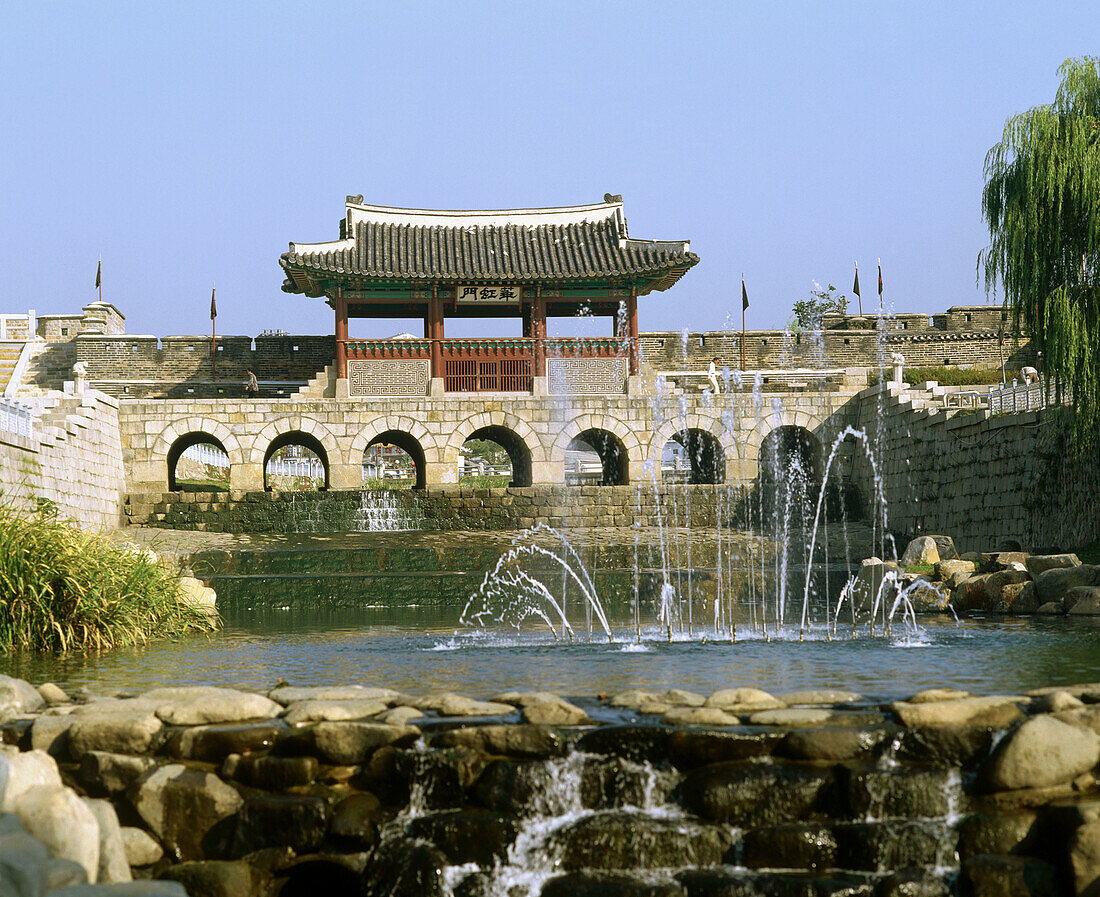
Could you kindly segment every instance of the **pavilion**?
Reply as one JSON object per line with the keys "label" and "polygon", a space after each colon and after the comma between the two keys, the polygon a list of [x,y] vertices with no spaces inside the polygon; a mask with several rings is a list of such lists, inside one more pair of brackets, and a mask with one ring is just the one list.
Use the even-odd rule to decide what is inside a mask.
{"label": "pavilion", "polygon": [[[575,393],[622,393],[638,370],[638,297],[668,289],[699,261],[687,241],[642,240],[629,237],[621,196],[606,194],[602,203],[569,207],[486,211],[445,211],[393,208],[364,204],[362,195],[348,197],[336,242],[291,244],[279,261],[286,274],[283,291],[325,299],[335,312],[337,397],[440,396],[449,393],[507,392],[537,395]],[[521,338],[449,339],[444,335],[446,317],[521,317]],[[352,318],[423,318],[423,339],[349,339],[348,320]],[[547,318],[577,315],[580,311],[613,319],[607,338],[547,338]]]}

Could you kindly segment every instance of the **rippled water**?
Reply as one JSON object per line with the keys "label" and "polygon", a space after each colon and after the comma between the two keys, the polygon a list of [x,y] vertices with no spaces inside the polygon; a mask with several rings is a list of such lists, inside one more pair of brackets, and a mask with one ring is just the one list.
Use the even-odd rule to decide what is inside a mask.
{"label": "rippled water", "polygon": [[392,687],[412,694],[444,689],[481,696],[512,688],[547,689],[578,696],[638,687],[679,687],[707,693],[726,686],[755,685],[776,692],[815,687],[840,687],[879,697],[908,694],[930,686],[951,686],[984,693],[1017,691],[1038,686],[1096,680],[1100,671],[1100,620],[1032,617],[971,619],[958,623],[948,618],[923,618],[918,634],[896,629],[892,638],[850,638],[843,628],[832,642],[819,628],[800,644],[796,631],[769,641],[743,633],[737,641],[694,638],[670,642],[653,628],[637,642],[626,620],[617,621],[616,641],[555,642],[546,629],[507,633],[473,633],[457,629],[457,612],[439,608],[279,609],[252,610],[242,606],[227,612],[222,632],[96,655],[0,658],[0,671],[38,682],[52,680],[65,687],[86,685],[94,689],[142,688],[171,684],[216,684],[252,689],[269,689],[281,678],[296,684],[359,683]]}

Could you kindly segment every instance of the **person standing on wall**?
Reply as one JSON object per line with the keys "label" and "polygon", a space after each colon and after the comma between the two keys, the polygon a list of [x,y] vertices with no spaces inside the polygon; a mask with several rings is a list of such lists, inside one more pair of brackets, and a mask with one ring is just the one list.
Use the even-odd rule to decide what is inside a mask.
{"label": "person standing on wall", "polygon": [[710,385],[711,390],[714,395],[720,394],[720,390],[717,375],[717,364],[719,361],[719,357],[714,357],[710,362],[708,368],[707,379]]}
{"label": "person standing on wall", "polygon": [[251,398],[257,398],[259,395],[259,385],[255,374],[252,370],[248,370],[248,379],[245,385],[245,391],[247,396]]}

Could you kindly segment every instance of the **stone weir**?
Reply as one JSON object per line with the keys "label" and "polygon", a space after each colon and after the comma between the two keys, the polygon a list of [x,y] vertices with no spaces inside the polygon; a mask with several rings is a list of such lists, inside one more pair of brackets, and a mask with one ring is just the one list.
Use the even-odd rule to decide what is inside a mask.
{"label": "stone weir", "polygon": [[360,897],[585,897],[706,897],[1096,894],[1100,886],[1100,684],[983,697],[940,688],[888,703],[833,689],[774,696],[756,688],[731,688],[706,696],[675,690],[567,700],[549,693],[510,692],[482,701],[452,694],[406,695],[379,687],[278,687],[263,695],[216,688],[167,688],[108,697],[5,678],[0,687],[6,721],[0,727],[0,891],[12,897],[162,895],[356,895]]}

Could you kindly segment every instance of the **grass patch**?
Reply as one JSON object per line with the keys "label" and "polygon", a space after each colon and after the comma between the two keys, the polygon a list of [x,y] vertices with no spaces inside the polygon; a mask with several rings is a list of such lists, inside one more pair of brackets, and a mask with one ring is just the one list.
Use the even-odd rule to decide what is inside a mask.
{"label": "grass patch", "polygon": [[933,574],[935,569],[935,564],[919,564],[905,567],[903,572],[917,574]]}
{"label": "grass patch", "polygon": [[405,491],[412,490],[416,482],[415,477],[400,478],[365,477],[363,486],[364,490],[382,490]]}
{"label": "grass patch", "polygon": [[217,625],[206,614],[180,601],[181,592],[177,573],[145,555],[110,542],[107,538],[77,529],[48,509],[23,513],[8,507],[0,507],[0,652],[97,650],[142,643],[154,637],[176,636],[189,631],[208,631]]}
{"label": "grass patch", "polygon": [[[1000,369],[991,369],[977,368],[963,369],[951,366],[925,366],[921,367],[905,367],[903,371],[904,381],[913,385],[929,381],[935,381],[942,386],[981,385],[1001,384],[1002,380]],[[870,385],[876,385],[891,376],[890,372],[873,373],[870,378]]]}
{"label": "grass patch", "polygon": [[512,480],[510,475],[475,475],[460,477],[458,483],[461,488],[500,488],[509,486]]}

